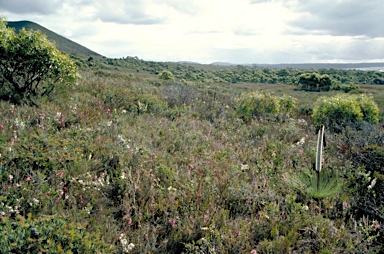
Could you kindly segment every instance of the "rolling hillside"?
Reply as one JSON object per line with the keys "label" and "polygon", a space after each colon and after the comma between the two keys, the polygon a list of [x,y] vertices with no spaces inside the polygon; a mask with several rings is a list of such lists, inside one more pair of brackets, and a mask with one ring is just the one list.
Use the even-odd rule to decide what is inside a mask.
{"label": "rolling hillside", "polygon": [[10,27],[14,28],[17,32],[21,29],[24,28],[29,29],[38,30],[42,32],[47,35],[48,39],[56,42],[57,46],[58,49],[66,53],[71,54],[82,54],[92,56],[101,56],[101,55],[79,44],[60,35],[40,25],[30,21],[19,21],[15,22],[8,22],[8,27]]}

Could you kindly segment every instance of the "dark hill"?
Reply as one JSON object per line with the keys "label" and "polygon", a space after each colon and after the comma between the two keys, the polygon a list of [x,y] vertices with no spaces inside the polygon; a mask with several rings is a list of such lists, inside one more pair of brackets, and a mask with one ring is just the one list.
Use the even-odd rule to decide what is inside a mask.
{"label": "dark hill", "polygon": [[15,22],[7,22],[7,26],[15,29],[16,33],[23,28],[28,29],[37,30],[47,35],[48,39],[55,42],[58,49],[63,52],[69,54],[77,54],[93,56],[101,56],[101,55],[79,44],[60,35],[36,23],[29,21],[19,21]]}

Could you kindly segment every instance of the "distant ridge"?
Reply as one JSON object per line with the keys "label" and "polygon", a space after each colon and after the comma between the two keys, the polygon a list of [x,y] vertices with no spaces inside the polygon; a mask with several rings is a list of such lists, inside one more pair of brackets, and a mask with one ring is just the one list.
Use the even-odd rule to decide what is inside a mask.
{"label": "distant ridge", "polygon": [[320,68],[329,69],[329,68],[340,69],[384,69],[384,63],[380,62],[376,62],[378,63],[309,63],[287,64],[253,64],[250,66],[256,67],[260,67],[281,68],[288,68],[309,69],[322,69]]}
{"label": "distant ridge", "polygon": [[35,30],[36,32],[37,30],[47,35],[48,39],[55,42],[58,49],[63,52],[69,54],[79,54],[93,56],[101,56],[101,55],[79,44],[60,35],[36,23],[29,21],[17,21],[13,22],[7,22],[7,26],[15,29],[16,32],[19,32],[22,28]]}

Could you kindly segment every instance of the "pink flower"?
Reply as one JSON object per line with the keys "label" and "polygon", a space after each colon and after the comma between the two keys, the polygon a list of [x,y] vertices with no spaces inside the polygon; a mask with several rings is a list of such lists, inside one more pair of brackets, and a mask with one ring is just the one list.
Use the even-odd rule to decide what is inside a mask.
{"label": "pink flower", "polygon": [[31,178],[28,176],[25,181],[28,183],[31,181]]}
{"label": "pink flower", "polygon": [[59,171],[61,172],[58,172],[58,176],[61,178],[65,177],[64,176],[64,172],[63,171]]}
{"label": "pink flower", "polygon": [[132,218],[131,218],[128,216],[126,216],[125,219],[126,220],[128,225],[131,225],[132,223]]}
{"label": "pink flower", "polygon": [[257,254],[257,251],[253,249],[252,251],[251,249],[251,254]]}
{"label": "pink flower", "polygon": [[0,129],[3,129],[4,128],[3,125],[0,124]]}
{"label": "pink flower", "polygon": [[175,227],[176,221],[172,219],[169,219],[169,223],[171,224],[172,229],[176,228]]}

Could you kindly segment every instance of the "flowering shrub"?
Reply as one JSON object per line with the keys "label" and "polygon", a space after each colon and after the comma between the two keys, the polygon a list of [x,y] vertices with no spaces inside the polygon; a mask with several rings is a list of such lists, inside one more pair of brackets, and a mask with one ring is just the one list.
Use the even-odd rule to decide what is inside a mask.
{"label": "flowering shrub", "polygon": [[316,125],[325,124],[330,129],[340,132],[342,128],[348,125],[357,125],[365,121],[372,123],[378,123],[379,109],[373,98],[365,95],[352,95],[340,94],[332,97],[322,97],[317,100],[315,104],[312,116]]}
{"label": "flowering shrub", "polygon": [[236,112],[239,117],[246,121],[250,121],[253,117],[274,117],[280,114],[285,116],[292,112],[295,107],[295,101],[292,97],[285,95],[283,97],[279,97],[272,95],[268,93],[264,93],[252,92],[254,93],[249,93],[242,96],[237,100],[236,107]]}

